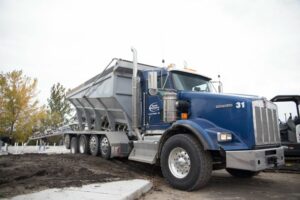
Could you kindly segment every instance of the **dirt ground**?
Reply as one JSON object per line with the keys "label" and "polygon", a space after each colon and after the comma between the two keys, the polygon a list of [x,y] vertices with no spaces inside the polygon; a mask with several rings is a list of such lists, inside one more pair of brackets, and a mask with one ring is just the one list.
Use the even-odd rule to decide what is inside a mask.
{"label": "dirt ground", "polygon": [[143,200],[158,199],[156,200],[169,199],[187,199],[191,200],[196,199],[295,199],[300,199],[300,173],[287,173],[265,172],[252,179],[243,179],[233,178],[223,170],[213,172],[211,181],[208,186],[198,191],[190,192],[186,192],[173,189],[164,181],[159,168],[154,166],[125,160],[126,159],[116,159],[109,161],[96,157],[81,155],[69,155],[71,154],[57,155],[28,154],[24,155],[16,155],[0,156],[0,198],[7,197],[11,197],[20,194],[28,193],[41,190],[48,188],[57,188],[73,186],[80,186],[84,184],[99,182],[105,182],[138,178],[151,180],[154,186],[150,192],[141,198]]}

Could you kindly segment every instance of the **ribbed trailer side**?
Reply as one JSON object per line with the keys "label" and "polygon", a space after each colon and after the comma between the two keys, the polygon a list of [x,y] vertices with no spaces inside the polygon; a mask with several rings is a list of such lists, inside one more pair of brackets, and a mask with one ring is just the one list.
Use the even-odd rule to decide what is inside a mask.
{"label": "ribbed trailer side", "polygon": [[[67,96],[68,100],[75,106],[79,123],[81,130],[87,129],[90,130],[103,130],[107,129],[114,131],[121,129],[126,129],[130,133],[132,130],[132,77],[132,70],[133,66],[132,62],[118,59],[115,59],[112,65],[101,73],[69,92]],[[156,67],[142,64],[138,64],[139,70],[150,70],[157,69]]]}

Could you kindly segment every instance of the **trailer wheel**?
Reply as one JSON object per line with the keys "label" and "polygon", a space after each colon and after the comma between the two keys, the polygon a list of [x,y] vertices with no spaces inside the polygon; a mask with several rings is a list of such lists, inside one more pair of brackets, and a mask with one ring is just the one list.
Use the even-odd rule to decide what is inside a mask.
{"label": "trailer wheel", "polygon": [[91,155],[95,156],[99,155],[100,144],[99,143],[99,139],[97,135],[91,135],[90,139],[89,140],[89,148]]}
{"label": "trailer wheel", "polygon": [[79,139],[79,152],[82,154],[88,154],[88,149],[89,151],[88,144],[88,137],[85,135],[81,135]]}
{"label": "trailer wheel", "polygon": [[64,141],[65,147],[66,149],[70,149],[71,137],[68,133],[66,136],[65,134]]}
{"label": "trailer wheel", "polygon": [[78,140],[76,136],[75,136],[71,138],[71,147],[70,147],[72,155],[73,154],[77,154],[78,152]]}
{"label": "trailer wheel", "polygon": [[100,146],[101,156],[106,159],[110,159],[111,153],[111,148],[108,138],[104,135],[103,135],[100,140]]}
{"label": "trailer wheel", "polygon": [[202,147],[193,136],[184,134],[178,134],[168,139],[164,145],[161,154],[161,168],[163,175],[169,184],[178,189],[191,191],[196,190],[200,188],[205,186],[209,181],[211,176],[212,168],[212,162],[211,155],[206,151]]}
{"label": "trailer wheel", "polygon": [[253,178],[251,177],[255,176],[259,174],[259,172],[254,171],[244,170],[238,169],[226,168],[226,171],[231,175],[235,177],[242,178]]}

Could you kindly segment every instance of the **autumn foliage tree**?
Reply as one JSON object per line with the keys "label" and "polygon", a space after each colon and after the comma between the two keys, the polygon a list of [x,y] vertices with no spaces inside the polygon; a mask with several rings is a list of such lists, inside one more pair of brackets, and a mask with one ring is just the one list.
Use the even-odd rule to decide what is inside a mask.
{"label": "autumn foliage tree", "polygon": [[51,127],[55,128],[61,125],[62,123],[67,121],[67,117],[71,112],[71,108],[70,104],[66,98],[66,90],[62,84],[58,83],[51,86],[50,97],[48,100],[48,115],[50,118]]}
{"label": "autumn foliage tree", "polygon": [[0,134],[3,135],[8,136],[19,142],[26,141],[33,132],[38,129],[41,124],[41,121],[46,118],[46,113],[44,108],[38,106],[38,102],[36,98],[36,94],[37,80],[23,75],[23,72],[15,70],[15,71],[0,74]]}

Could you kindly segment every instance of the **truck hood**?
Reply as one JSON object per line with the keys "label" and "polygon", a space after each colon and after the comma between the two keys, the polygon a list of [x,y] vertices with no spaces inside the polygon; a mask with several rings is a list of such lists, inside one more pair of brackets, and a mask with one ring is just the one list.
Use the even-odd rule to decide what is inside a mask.
{"label": "truck hood", "polygon": [[228,130],[232,132],[239,138],[251,149],[255,144],[254,131],[253,121],[252,106],[252,102],[256,100],[263,99],[257,96],[244,95],[230,94],[216,94],[212,93],[192,92],[187,92],[183,91],[178,93],[178,99],[188,101],[190,105],[189,119],[205,119],[213,123],[218,127]]}

